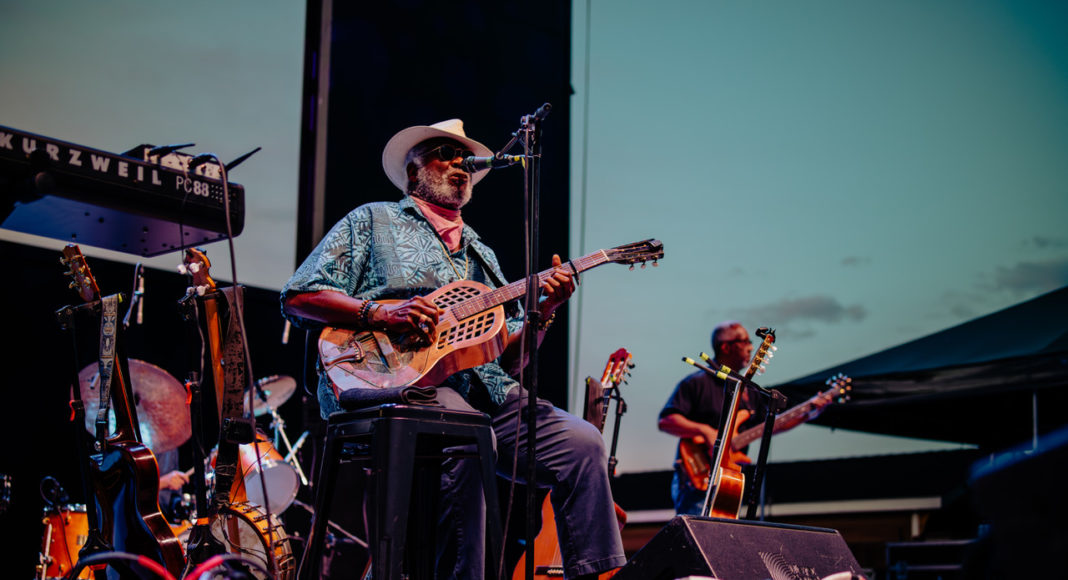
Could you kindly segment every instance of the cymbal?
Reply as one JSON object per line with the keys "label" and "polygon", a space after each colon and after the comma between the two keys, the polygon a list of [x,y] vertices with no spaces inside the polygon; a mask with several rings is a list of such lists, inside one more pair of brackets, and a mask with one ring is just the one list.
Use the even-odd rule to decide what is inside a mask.
{"label": "cymbal", "polygon": [[[276,409],[288,400],[296,390],[297,384],[294,378],[282,375],[273,375],[261,379],[256,382],[257,392],[253,394],[254,410],[254,415],[259,416],[269,413],[271,409]],[[248,412],[248,400],[246,392],[245,403],[245,411]]]}
{"label": "cymbal", "polygon": [[[154,453],[158,454],[178,448],[191,437],[190,413],[186,404],[187,394],[184,385],[163,369],[150,363],[135,359],[129,359],[130,379],[143,443]],[[95,422],[99,404],[99,384],[98,363],[92,363],[79,372],[80,393],[86,407],[85,425],[88,431],[95,434]],[[114,413],[110,412],[111,431],[114,431]],[[113,380],[112,388],[117,387]]]}

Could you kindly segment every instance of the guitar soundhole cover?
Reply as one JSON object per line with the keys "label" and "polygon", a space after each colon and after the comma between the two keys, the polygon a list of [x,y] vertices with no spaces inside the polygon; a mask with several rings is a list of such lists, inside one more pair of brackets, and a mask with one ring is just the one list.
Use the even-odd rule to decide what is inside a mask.
{"label": "guitar soundhole cover", "polygon": [[495,313],[492,311],[487,311],[470,318],[461,321],[439,337],[437,348],[443,348],[447,345],[481,336],[491,329],[495,320]]}
{"label": "guitar soundhole cover", "polygon": [[444,309],[469,299],[482,293],[478,288],[466,286],[457,286],[435,298],[435,302],[439,307]]}

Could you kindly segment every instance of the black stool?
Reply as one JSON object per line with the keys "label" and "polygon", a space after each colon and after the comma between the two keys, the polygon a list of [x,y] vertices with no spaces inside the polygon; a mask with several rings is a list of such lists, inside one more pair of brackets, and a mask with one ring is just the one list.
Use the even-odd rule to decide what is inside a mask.
{"label": "black stool", "polygon": [[[367,506],[370,532],[369,545],[373,580],[401,580],[405,561],[409,564],[408,576],[414,580],[432,577],[434,560],[433,540],[437,521],[412,522],[417,531],[429,531],[430,545],[422,546],[411,554],[405,552],[408,529],[408,518],[416,460],[430,459],[431,473],[440,474],[440,461],[447,457],[476,457],[480,459],[487,518],[487,578],[496,578],[496,567],[501,551],[501,522],[499,513],[492,434],[489,417],[483,413],[453,410],[432,406],[413,406],[388,404],[361,410],[333,413],[328,420],[324,451],[316,484],[315,510],[299,574],[302,580],[318,579],[325,533],[339,465],[343,461],[370,461],[372,470],[368,488]],[[473,444],[475,453],[454,453],[451,448]],[[426,478],[435,490],[440,488],[440,475]]]}

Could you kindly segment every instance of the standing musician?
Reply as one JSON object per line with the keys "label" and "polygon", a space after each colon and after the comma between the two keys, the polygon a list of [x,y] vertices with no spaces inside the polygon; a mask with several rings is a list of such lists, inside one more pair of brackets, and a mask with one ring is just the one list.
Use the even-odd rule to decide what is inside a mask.
{"label": "standing musician", "polygon": [[[326,324],[399,333],[417,332],[430,342],[442,311],[423,295],[450,282],[466,278],[497,288],[505,283],[494,253],[462,219],[461,210],[471,199],[473,187],[489,170],[468,173],[460,166],[464,156],[492,156],[489,148],[467,137],[458,118],[426,126],[415,126],[400,131],[389,140],[383,152],[383,167],[390,181],[405,193],[401,200],[369,203],[354,209],[328,232],[282,290],[283,313],[296,325],[307,328]],[[541,400],[537,406],[537,485],[550,488],[567,578],[590,578],[624,564],[625,558],[609,485],[607,451],[596,427]],[[498,473],[509,478],[518,437],[525,438],[526,420],[515,420],[528,395],[514,377],[520,368],[519,349],[524,323],[522,309],[514,303],[507,306],[505,350],[498,359],[452,375],[436,388],[437,403],[449,409],[478,410],[489,414],[497,441]],[[443,464],[441,512],[439,518],[436,565],[438,578],[483,578],[484,565],[485,508],[479,488],[478,466],[471,461],[448,460]],[[541,284],[539,344],[553,318],[553,312],[573,294],[574,282],[558,256],[553,256],[554,274]],[[325,372],[320,366],[319,399],[324,419],[341,408]],[[525,462],[520,462],[519,479],[525,479]],[[374,301],[388,298],[404,300],[388,304]]]}
{"label": "standing musician", "polygon": [[[707,443],[710,452],[717,437],[723,409],[726,389],[723,381],[711,376],[703,370],[698,370],[680,381],[660,412],[658,428],[662,431],[681,438],[701,438]],[[742,374],[753,353],[753,344],[747,331],[738,321],[727,321],[716,326],[712,331],[711,340],[715,362]],[[681,461],[677,456],[671,490],[677,514],[701,515],[706,492],[695,488],[685,471]],[[755,401],[745,389],[742,394],[736,419],[738,431],[761,424],[764,416],[763,401]],[[737,452],[731,451],[730,461],[736,464],[752,464],[744,449]],[[777,427],[777,431],[793,428],[803,422],[803,417],[795,421]],[[819,407],[825,406],[828,401],[821,401]]]}

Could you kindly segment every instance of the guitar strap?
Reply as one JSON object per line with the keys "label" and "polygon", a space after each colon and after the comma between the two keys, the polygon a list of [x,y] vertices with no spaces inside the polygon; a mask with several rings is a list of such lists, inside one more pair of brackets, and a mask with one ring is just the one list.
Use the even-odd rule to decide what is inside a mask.
{"label": "guitar strap", "polygon": [[222,361],[212,361],[223,366],[224,388],[221,409],[220,439],[216,464],[216,476],[213,503],[216,510],[227,506],[230,502],[230,488],[237,474],[238,445],[251,443],[255,440],[254,424],[243,420],[244,410],[242,401],[247,379],[244,340],[236,309],[241,307],[241,293],[232,286],[218,291],[226,300],[228,307],[228,321],[222,351]]}
{"label": "guitar strap", "polygon": [[100,331],[100,350],[98,368],[98,376],[100,384],[99,393],[99,403],[97,415],[95,422],[97,443],[97,451],[103,451],[108,433],[108,414],[110,409],[112,376],[114,369],[117,315],[119,295],[115,294],[100,299],[102,312]]}
{"label": "guitar strap", "polygon": [[481,268],[488,278],[492,279],[494,285],[498,288],[507,285],[500,275],[495,270],[483,254],[476,243],[472,243],[470,246],[470,251],[472,251],[480,263]]}

